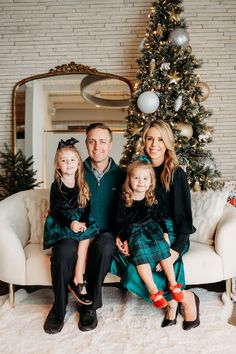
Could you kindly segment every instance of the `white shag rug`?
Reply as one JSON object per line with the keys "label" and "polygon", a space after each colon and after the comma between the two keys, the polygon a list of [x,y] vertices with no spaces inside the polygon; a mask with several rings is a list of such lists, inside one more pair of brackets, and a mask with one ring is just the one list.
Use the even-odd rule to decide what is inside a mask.
{"label": "white shag rug", "polygon": [[223,294],[211,292],[198,288],[193,289],[200,298],[200,314],[201,326],[186,332],[182,328],[182,318],[179,314],[177,325],[167,328],[160,327],[163,316],[163,310],[159,310],[134,295],[113,287],[103,287],[103,307],[97,311],[98,317],[98,325],[95,330],[88,332],[81,332],[78,328],[79,313],[76,311],[77,305],[74,299],[70,296],[64,327],[60,333],[52,335],[46,334],[43,329],[44,322],[53,300],[53,294],[50,288],[38,290],[32,293],[28,293],[23,289],[16,291],[16,308],[10,308],[8,296],[0,296],[0,353],[11,354],[96,354],[192,354],[213,354],[224,353],[231,354],[236,353],[236,327],[226,323],[232,312],[233,303]]}

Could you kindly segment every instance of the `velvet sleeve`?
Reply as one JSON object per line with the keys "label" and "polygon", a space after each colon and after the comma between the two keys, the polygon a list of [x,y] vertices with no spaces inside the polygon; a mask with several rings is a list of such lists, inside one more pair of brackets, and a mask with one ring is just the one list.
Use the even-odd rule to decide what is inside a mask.
{"label": "velvet sleeve", "polygon": [[176,229],[176,239],[174,243],[171,248],[181,254],[189,238],[189,235],[195,232],[196,230],[192,223],[191,197],[188,183],[186,174],[181,167],[175,173],[171,188],[172,212],[173,221]]}
{"label": "velvet sleeve", "polygon": [[61,192],[60,192],[59,188],[55,182],[51,184],[50,195],[50,212],[53,217],[61,226],[66,226],[70,227],[71,222],[73,221],[69,212],[69,208],[66,201],[64,199]]}
{"label": "velvet sleeve", "polygon": [[91,207],[90,202],[87,202],[87,204],[82,213],[80,219],[81,222],[85,222],[87,227],[88,227],[95,223],[95,220],[91,212]]}

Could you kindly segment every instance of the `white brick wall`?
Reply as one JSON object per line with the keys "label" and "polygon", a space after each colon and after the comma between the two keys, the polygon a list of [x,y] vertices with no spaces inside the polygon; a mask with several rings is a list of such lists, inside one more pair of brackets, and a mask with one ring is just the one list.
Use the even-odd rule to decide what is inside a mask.
{"label": "white brick wall", "polygon": [[[0,0],[0,150],[5,142],[11,145],[11,96],[13,87],[15,83],[25,77],[44,72],[59,65],[73,61],[95,67],[99,70],[125,76],[135,82],[136,60],[140,54],[138,47],[145,34],[149,11],[152,1],[143,0],[17,0]],[[190,41],[193,51],[197,58],[204,60],[204,64],[199,72],[203,81],[207,82],[211,90],[210,98],[203,103],[207,108],[213,110],[213,115],[208,123],[214,127],[214,141],[210,147],[225,180],[236,180],[236,109],[235,105],[236,97],[236,36],[235,32],[236,12],[236,0],[184,0],[185,15],[189,27]]]}

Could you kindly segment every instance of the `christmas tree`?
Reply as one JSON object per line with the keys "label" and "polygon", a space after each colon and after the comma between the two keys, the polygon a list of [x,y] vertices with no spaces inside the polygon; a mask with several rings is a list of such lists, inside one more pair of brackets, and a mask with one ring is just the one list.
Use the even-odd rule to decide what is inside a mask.
{"label": "christmas tree", "polygon": [[8,148],[7,144],[4,144],[6,152],[0,152],[0,167],[4,170],[4,174],[0,175],[0,199],[2,199],[17,192],[25,190],[32,189],[39,186],[42,182],[36,183],[36,179],[34,177],[37,172],[32,170],[33,161],[33,157],[26,158],[20,148],[16,154]]}
{"label": "christmas tree", "polygon": [[224,183],[219,179],[220,174],[215,165],[214,159],[210,150],[205,145],[211,142],[213,129],[204,121],[213,114],[209,110],[205,109],[202,103],[209,95],[209,86],[201,80],[199,74],[196,73],[196,69],[200,68],[203,62],[195,57],[189,44],[190,40],[185,19],[180,16],[183,11],[182,0],[159,0],[152,4],[146,35],[140,46],[141,56],[137,61],[138,65],[137,82],[135,86],[135,91],[130,101],[126,132],[127,142],[120,162],[121,166],[126,167],[136,154],[137,143],[141,136],[144,125],[157,119],[161,119],[169,123],[173,130],[175,138],[177,155],[182,168],[186,171],[190,187],[195,190],[220,189]]}

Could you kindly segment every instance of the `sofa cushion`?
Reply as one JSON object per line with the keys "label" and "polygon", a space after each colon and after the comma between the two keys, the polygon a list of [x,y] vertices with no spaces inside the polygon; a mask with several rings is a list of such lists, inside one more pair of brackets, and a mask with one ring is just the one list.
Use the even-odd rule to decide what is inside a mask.
{"label": "sofa cushion", "polygon": [[215,251],[214,246],[209,245],[192,241],[190,243],[190,248],[183,257],[183,260],[185,272],[186,285],[208,284],[210,279],[211,283],[220,281],[224,279],[224,276],[222,266],[222,259]]}
{"label": "sofa cushion", "polygon": [[52,283],[51,279],[50,264],[50,256],[45,253],[42,248],[42,245],[38,244],[28,244],[24,249],[25,254],[26,258],[26,275],[25,273],[26,280],[26,284],[29,285],[51,285]]}
{"label": "sofa cushion", "polygon": [[29,243],[38,244],[42,243],[43,237],[44,225],[46,214],[49,208],[49,189],[42,189],[40,190],[30,190],[25,198],[25,203],[27,211],[28,218],[30,226],[30,234]]}
{"label": "sofa cushion", "polygon": [[195,192],[191,192],[193,223],[196,228],[196,232],[190,236],[190,239],[196,242],[205,243],[211,245],[214,243],[214,234],[218,223],[223,213],[223,210],[227,202],[228,192],[226,191],[219,191],[207,190],[209,191]]}

